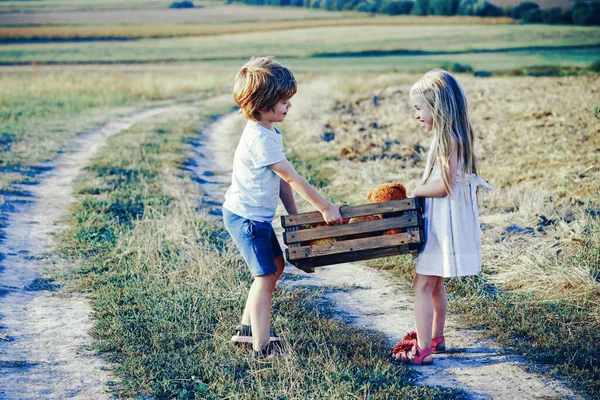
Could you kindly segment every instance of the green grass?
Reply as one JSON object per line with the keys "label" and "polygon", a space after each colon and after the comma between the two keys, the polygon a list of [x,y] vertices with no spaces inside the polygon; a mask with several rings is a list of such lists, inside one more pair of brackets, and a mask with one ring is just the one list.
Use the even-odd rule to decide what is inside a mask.
{"label": "green grass", "polygon": [[277,290],[274,305],[274,327],[290,339],[289,355],[261,364],[248,357],[247,352],[229,343],[231,329],[238,323],[251,279],[238,254],[224,237],[221,223],[207,220],[206,214],[196,209],[201,193],[188,174],[180,170],[189,157],[190,141],[212,117],[230,107],[213,104],[197,108],[190,107],[178,113],[141,124],[110,139],[107,148],[95,158],[77,184],[71,229],[64,239],[64,256],[78,260],[81,267],[70,275],[79,282],[79,290],[90,290],[95,324],[92,332],[98,349],[106,352],[115,365],[115,372],[121,380],[119,395],[127,397],[149,395],[161,398],[298,398],[462,398],[462,392],[415,385],[415,372],[387,360],[389,349],[383,335],[350,327],[335,317],[330,304],[319,300],[320,291],[304,289]]}
{"label": "green grass", "polygon": [[[395,51],[400,50],[433,52],[432,56],[426,55],[413,58],[414,62],[421,62],[433,57],[440,57],[435,52],[446,51],[467,53],[442,57],[464,63],[460,58],[466,56],[484,60],[491,55],[468,53],[474,50],[494,50],[503,51],[521,48],[521,57],[527,57],[530,50],[539,57],[551,59],[553,64],[572,52],[581,60],[592,61],[591,55],[586,56],[585,51],[574,49],[560,49],[565,46],[584,46],[600,44],[600,30],[594,28],[538,25],[456,25],[402,26],[343,26],[285,30],[278,32],[261,32],[200,37],[153,39],[119,42],[55,43],[0,46],[0,63],[121,63],[163,61],[216,61],[236,60],[237,63],[252,56],[268,54],[273,54],[282,59],[294,59],[305,60],[320,54],[339,54],[343,55],[367,51]],[[351,64],[356,60],[335,57],[330,63]],[[362,57],[367,62],[376,63],[386,59],[386,57],[371,60],[367,57]],[[327,58],[318,58],[315,63],[324,63]],[[274,37],[285,37],[285,40],[270,40]],[[541,46],[548,49],[529,49]]]}

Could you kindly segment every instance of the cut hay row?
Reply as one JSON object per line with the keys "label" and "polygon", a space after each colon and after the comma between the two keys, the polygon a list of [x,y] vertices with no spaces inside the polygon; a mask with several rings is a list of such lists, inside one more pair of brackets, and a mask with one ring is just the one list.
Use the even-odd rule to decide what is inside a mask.
{"label": "cut hay row", "polygon": [[378,17],[368,18],[347,18],[276,21],[266,24],[259,22],[225,23],[211,23],[198,25],[186,24],[147,24],[125,25],[88,25],[50,26],[6,27],[0,28],[0,43],[48,41],[129,39],[183,37],[188,36],[209,36],[253,32],[267,32],[292,29],[323,27],[361,26],[439,24],[452,25],[498,25],[514,23],[515,21],[509,18],[449,17],[415,17],[411,16],[395,17]]}

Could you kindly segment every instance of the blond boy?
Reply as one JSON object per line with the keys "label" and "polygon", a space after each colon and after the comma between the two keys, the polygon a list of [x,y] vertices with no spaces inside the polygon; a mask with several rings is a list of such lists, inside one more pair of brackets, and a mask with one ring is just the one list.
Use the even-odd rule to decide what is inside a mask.
{"label": "blond boy", "polygon": [[288,214],[296,214],[297,210],[292,189],[302,196],[322,214],[326,222],[337,225],[342,222],[339,207],[322,197],[305,179],[300,176],[286,158],[282,143],[281,133],[273,124],[284,121],[291,107],[290,100],[297,90],[296,81],[290,70],[275,61],[274,57],[252,58],[240,69],[235,78],[234,98],[241,112],[248,120],[235,152],[231,185],[226,193],[223,208],[223,218],[226,227],[254,277],[254,281],[249,292],[240,327],[232,338],[233,342],[252,343],[254,354],[257,358],[269,358],[276,354],[276,344],[281,339],[270,331],[272,295],[277,281],[283,271],[285,262],[271,223],[280,198]]}

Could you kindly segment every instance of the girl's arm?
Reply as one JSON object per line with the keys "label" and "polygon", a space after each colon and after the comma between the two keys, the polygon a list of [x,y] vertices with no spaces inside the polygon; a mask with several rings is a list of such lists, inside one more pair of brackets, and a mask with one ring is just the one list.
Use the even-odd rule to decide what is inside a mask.
{"label": "girl's arm", "polygon": [[288,160],[286,159],[269,166],[281,179],[287,183],[299,194],[322,214],[325,221],[329,224],[342,224],[342,219],[338,206],[330,202],[320,195],[304,178],[300,176]]}
{"label": "girl's arm", "polygon": [[[423,185],[419,185],[413,192],[413,197],[442,197],[448,195],[448,193],[441,179],[435,179],[437,180],[432,180]],[[452,189],[455,185],[457,177],[457,148],[455,144],[449,158],[449,185]]]}
{"label": "girl's arm", "polygon": [[289,183],[288,183],[282,179],[280,181],[280,198],[288,214],[296,214],[298,213],[292,189]]}

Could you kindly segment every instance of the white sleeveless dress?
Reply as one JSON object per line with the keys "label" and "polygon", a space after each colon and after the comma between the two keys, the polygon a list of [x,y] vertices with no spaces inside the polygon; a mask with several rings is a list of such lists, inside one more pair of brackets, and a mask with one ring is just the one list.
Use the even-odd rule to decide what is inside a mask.
{"label": "white sleeveless dress", "polygon": [[[474,174],[465,177],[463,182],[462,172],[459,166],[456,183],[453,189],[453,197],[449,196],[430,198],[424,198],[424,214],[425,244],[418,256],[416,270],[417,274],[444,277],[454,277],[478,274],[481,270],[482,249],[478,207],[476,194],[478,185],[487,190],[493,189],[488,183]],[[442,178],[439,165],[435,165],[429,181]],[[425,172],[429,170],[429,160]]]}

